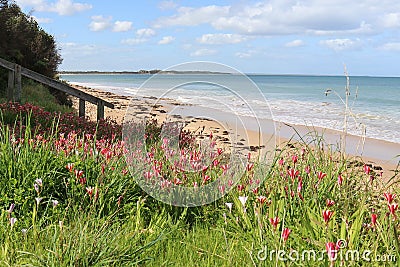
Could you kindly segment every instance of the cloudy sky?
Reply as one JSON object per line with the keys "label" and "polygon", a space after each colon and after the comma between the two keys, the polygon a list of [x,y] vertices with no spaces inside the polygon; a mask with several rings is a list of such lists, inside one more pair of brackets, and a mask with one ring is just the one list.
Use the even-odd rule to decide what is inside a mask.
{"label": "cloudy sky", "polygon": [[190,61],[211,61],[225,64],[247,73],[288,74],[343,74],[343,66],[345,63],[351,75],[400,76],[400,0],[362,0],[358,1],[338,0],[322,0],[216,1],[161,1],[149,0],[141,1],[123,0],[105,1],[83,0],[16,0],[25,12],[30,12],[47,32],[55,36],[64,60],[60,70],[122,70],[159,69],[167,68],[173,65]]}

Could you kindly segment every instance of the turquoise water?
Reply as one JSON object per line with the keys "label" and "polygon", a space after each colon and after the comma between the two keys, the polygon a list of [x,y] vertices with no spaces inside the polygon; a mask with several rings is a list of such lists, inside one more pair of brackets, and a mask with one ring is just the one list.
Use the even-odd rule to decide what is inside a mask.
{"label": "turquoise water", "polygon": [[[72,83],[101,89],[123,95],[131,95],[164,97],[176,99],[184,103],[189,103],[222,110],[234,114],[246,116],[257,116],[261,118],[269,118],[288,123],[322,127],[339,130],[343,128],[345,106],[343,102],[345,97],[346,76],[307,76],[285,75],[249,75],[245,77],[237,75],[187,75],[179,74],[169,75],[165,74],[154,77],[150,75],[128,74],[116,74],[112,75],[96,74],[83,74],[81,75],[62,75],[61,78]],[[365,133],[367,137],[400,143],[400,77],[350,77],[350,87],[349,104],[352,114],[349,119],[349,132],[356,135],[361,135]],[[325,91],[331,89],[331,93],[326,96]]]}

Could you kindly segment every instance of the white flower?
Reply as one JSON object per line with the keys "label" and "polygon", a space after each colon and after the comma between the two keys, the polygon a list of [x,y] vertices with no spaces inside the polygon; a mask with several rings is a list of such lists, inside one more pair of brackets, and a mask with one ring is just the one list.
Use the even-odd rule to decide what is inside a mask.
{"label": "white flower", "polygon": [[13,217],[11,218],[10,219],[10,224],[12,228],[17,220],[17,218]]}
{"label": "white flower", "polygon": [[232,209],[233,203],[225,203],[225,204],[228,208],[231,213]]}
{"label": "white flower", "polygon": [[59,201],[57,200],[52,200],[53,207],[56,207],[59,203]]}
{"label": "white flower", "polygon": [[37,185],[42,186],[43,186],[43,184],[42,179],[36,179],[35,182]]}
{"label": "white flower", "polygon": [[43,198],[39,197],[35,198],[37,205],[39,205]]}
{"label": "white flower", "polygon": [[242,204],[243,208],[244,208],[248,198],[247,196],[239,196],[239,199]]}

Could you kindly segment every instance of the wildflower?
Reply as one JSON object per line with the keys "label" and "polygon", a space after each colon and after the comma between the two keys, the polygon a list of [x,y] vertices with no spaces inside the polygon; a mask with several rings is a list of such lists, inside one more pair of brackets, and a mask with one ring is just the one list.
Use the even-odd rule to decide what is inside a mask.
{"label": "wildflower", "polygon": [[291,232],[292,231],[288,228],[285,228],[282,232],[282,238],[285,243],[289,237],[289,236]]}
{"label": "wildflower", "polygon": [[326,206],[329,207],[333,206],[335,203],[335,201],[328,199],[326,201]]}
{"label": "wildflower", "polygon": [[55,207],[59,204],[59,201],[57,200],[52,200],[52,204],[54,208]]}
{"label": "wildflower", "polygon": [[251,153],[249,151],[247,157],[248,161],[250,161],[251,157]]}
{"label": "wildflower", "polygon": [[229,167],[226,163],[225,165],[221,165],[221,167],[223,170],[223,174],[227,174],[226,173],[229,168]]}
{"label": "wildflower", "polygon": [[222,148],[218,148],[217,151],[218,155],[221,155],[223,152]]}
{"label": "wildflower", "polygon": [[336,243],[332,242],[327,242],[326,245],[326,249],[328,257],[328,258],[331,262],[335,261],[337,257],[338,247]]}
{"label": "wildflower", "polygon": [[248,198],[247,196],[239,196],[239,200],[241,203],[243,207],[244,208]]}
{"label": "wildflower", "polygon": [[326,177],[327,174],[320,171],[318,173],[317,171],[317,176],[319,180],[321,180]]}
{"label": "wildflower", "polygon": [[193,187],[196,188],[198,187],[198,183],[197,182],[193,182]]}
{"label": "wildflower", "polygon": [[225,204],[228,208],[230,212],[231,213],[233,205],[233,203],[225,203]]}
{"label": "wildflower", "polygon": [[223,213],[223,216],[225,224],[227,223],[227,217],[226,213]]}
{"label": "wildflower", "polygon": [[322,214],[323,216],[323,220],[324,218],[325,223],[328,223],[331,218],[333,214],[333,211],[329,210],[323,210]]}
{"label": "wildflower", "polygon": [[279,217],[274,217],[276,218],[269,218],[269,221],[274,228],[275,231],[278,225],[280,220]]}
{"label": "wildflower", "polygon": [[300,193],[301,192],[303,185],[301,177],[300,178],[298,183],[297,192]]}
{"label": "wildflower", "polygon": [[178,178],[174,178],[174,184],[176,185],[180,185],[184,183]]}
{"label": "wildflower", "polygon": [[43,185],[42,179],[36,179],[35,182],[38,186],[42,187]]}
{"label": "wildflower", "polygon": [[237,186],[238,191],[240,192],[244,190],[244,185],[240,184]]}
{"label": "wildflower", "polygon": [[69,172],[72,172],[74,167],[74,164],[73,163],[69,163],[66,165],[66,169],[67,168]]}
{"label": "wildflower", "polygon": [[225,191],[225,186],[223,185],[219,185],[218,187],[219,191],[223,194]]}
{"label": "wildflower", "polygon": [[338,181],[337,182],[339,186],[341,186],[343,182],[343,178],[340,173],[338,176]]}
{"label": "wildflower", "polygon": [[293,180],[299,175],[299,171],[298,170],[290,169],[288,170],[288,174],[291,178]]}
{"label": "wildflower", "polygon": [[12,203],[7,211],[7,213],[11,214],[13,211],[15,207],[15,205],[16,204]]}
{"label": "wildflower", "polygon": [[258,194],[259,187],[255,187],[257,188],[253,188],[252,191],[254,194]]}
{"label": "wildflower", "polygon": [[24,237],[26,237],[27,233],[28,230],[24,228],[22,229],[21,230],[21,231]]}
{"label": "wildflower", "polygon": [[279,165],[282,166],[284,165],[284,160],[282,157],[278,162]]}
{"label": "wildflower", "polygon": [[296,164],[298,160],[298,156],[297,155],[293,155],[292,157],[292,161],[295,165]]}
{"label": "wildflower", "polygon": [[33,185],[35,190],[37,193],[38,195],[40,192],[40,191],[39,187],[35,182],[34,185]]}
{"label": "wildflower", "polygon": [[204,184],[211,180],[211,177],[207,175],[205,175],[203,179],[203,184]]}
{"label": "wildflower", "polygon": [[17,220],[17,218],[13,217],[11,217],[10,220],[11,229],[13,227]]}
{"label": "wildflower", "polygon": [[229,179],[228,182],[228,186],[231,187],[232,187],[234,183],[233,180]]}
{"label": "wildflower", "polygon": [[92,187],[86,187],[86,191],[91,199],[91,196],[92,198],[94,188]]}
{"label": "wildflower", "polygon": [[246,169],[249,173],[251,171],[254,166],[254,164],[252,163],[248,163],[246,167]]}
{"label": "wildflower", "polygon": [[83,176],[84,172],[81,170],[75,170],[75,173],[74,171],[76,178],[79,178]]}
{"label": "wildflower", "polygon": [[393,194],[386,192],[384,193],[383,194],[383,195],[387,201],[389,203],[387,204],[391,204],[394,199],[396,196],[396,194]]}
{"label": "wildflower", "polygon": [[258,196],[256,199],[262,206],[265,202],[266,204],[267,198],[268,197],[263,196]]}
{"label": "wildflower", "polygon": [[308,164],[305,168],[305,172],[308,174],[310,174],[311,170],[310,166]]}
{"label": "wildflower", "polygon": [[396,220],[397,217],[396,217],[395,213],[398,208],[398,204],[396,203],[392,203],[394,204],[388,204],[388,207],[391,215],[393,216],[393,220]]}
{"label": "wildflower", "polygon": [[371,170],[370,166],[365,164],[364,167],[364,171],[368,176],[370,174]]}
{"label": "wildflower", "polygon": [[43,198],[39,197],[37,197],[35,198],[37,205],[39,205]]}
{"label": "wildflower", "polygon": [[377,218],[377,214],[373,213],[371,215],[371,224],[374,226],[376,224]]}

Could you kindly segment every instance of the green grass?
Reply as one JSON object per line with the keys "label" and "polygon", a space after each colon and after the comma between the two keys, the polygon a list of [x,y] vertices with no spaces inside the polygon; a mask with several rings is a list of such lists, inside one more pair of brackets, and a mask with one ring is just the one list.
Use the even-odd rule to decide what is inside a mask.
{"label": "green grass", "polygon": [[[41,107],[45,110],[51,112],[62,112],[60,113],[74,112],[74,110],[70,107],[58,104],[56,99],[49,91],[46,87],[40,84],[27,80],[23,80],[22,92],[21,97],[22,95],[21,102],[22,104],[29,103]],[[6,98],[0,96],[0,103],[7,102]]]}
{"label": "green grass", "polygon": [[[15,133],[13,126],[1,125],[0,133],[0,266],[397,266],[400,255],[398,210],[390,213],[383,193],[388,192],[399,195],[397,172],[383,188],[377,186],[380,181],[379,174],[373,171],[366,173],[361,166],[353,166],[335,151],[322,151],[322,137],[315,138],[311,143],[297,143],[285,146],[276,155],[272,166],[265,167],[255,160],[254,168],[244,172],[239,181],[240,189],[236,185],[222,198],[208,205],[190,208],[175,207],[153,199],[137,185],[136,180],[140,178],[141,173],[133,175],[127,172],[128,167],[123,153],[124,147],[120,139],[96,139],[83,134],[60,134],[54,129],[40,136],[30,130],[27,122],[27,127]],[[148,150],[154,152],[154,160],[149,163],[162,162],[161,174],[167,179],[173,180],[175,175],[184,175],[165,158],[165,149],[161,148],[162,141],[158,137],[159,130],[154,124],[147,128],[154,132]],[[347,244],[339,251],[344,257],[330,262],[326,252],[326,243],[341,240]],[[370,258],[389,255],[398,261],[387,258],[384,262],[369,262],[361,258],[349,258],[355,251],[361,254],[367,251]],[[193,180],[201,182],[201,175],[193,174],[181,179],[189,187]],[[315,259],[301,260],[302,251],[313,251],[317,253]],[[221,175],[223,169],[217,167],[206,170],[216,178]],[[333,211],[333,216],[325,222],[322,213],[327,210]],[[270,218],[280,218],[276,229],[270,224]],[[282,236],[285,228],[292,230],[286,241]],[[244,207],[238,198],[243,196],[248,197]],[[370,214],[377,214],[376,224],[372,223]],[[327,199],[335,201],[332,206],[327,207]],[[13,202],[15,206],[11,213],[7,211]],[[225,203],[233,203],[231,212]],[[338,175],[343,177],[342,184],[338,183]],[[289,257],[301,257],[291,261]],[[399,200],[396,195],[392,204]],[[12,217],[18,219],[13,225]],[[256,187],[257,180],[262,181]]]}

